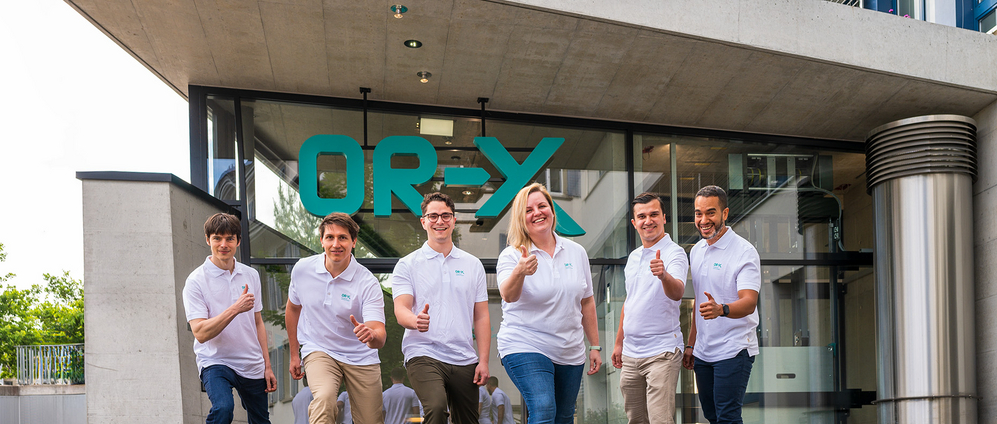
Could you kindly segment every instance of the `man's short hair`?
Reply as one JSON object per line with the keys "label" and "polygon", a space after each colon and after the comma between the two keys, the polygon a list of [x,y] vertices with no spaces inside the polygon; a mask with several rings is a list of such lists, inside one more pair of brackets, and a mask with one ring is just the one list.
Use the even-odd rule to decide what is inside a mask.
{"label": "man's short hair", "polygon": [[487,385],[490,385],[494,387],[498,387],[499,384],[499,380],[496,378],[498,377],[490,376],[487,381]]}
{"label": "man's short hair", "polygon": [[721,210],[726,209],[728,204],[726,192],[720,187],[715,185],[709,185],[701,188],[697,193],[695,197],[717,197],[719,201],[720,207]]}
{"label": "man's short hair", "polygon": [[397,367],[392,370],[390,375],[392,380],[399,382],[403,382],[406,375],[406,370],[401,367]]}
{"label": "man's short hair", "polygon": [[239,219],[233,215],[225,213],[216,213],[207,219],[204,225],[205,236],[209,237],[214,234],[221,235],[235,235],[237,240],[241,240],[241,225]]}
{"label": "man's short hair", "polygon": [[446,206],[450,209],[451,213],[455,213],[455,205],[452,199],[447,195],[443,193],[439,192],[433,192],[425,195],[423,202],[421,204],[421,210],[423,215],[425,215],[427,208],[431,202],[437,201],[444,202]]}
{"label": "man's short hair", "polygon": [[652,193],[648,192],[644,192],[636,196],[631,202],[631,210],[632,214],[635,206],[639,204],[646,204],[651,202],[657,199],[662,214],[664,214],[664,205],[662,200],[659,195]]}
{"label": "man's short hair", "polygon": [[347,214],[339,212],[333,212],[325,217],[322,221],[319,227],[320,234],[320,238],[324,237],[324,233],[326,225],[337,225],[343,227],[349,232],[351,239],[355,241],[357,239],[359,230],[359,225]]}

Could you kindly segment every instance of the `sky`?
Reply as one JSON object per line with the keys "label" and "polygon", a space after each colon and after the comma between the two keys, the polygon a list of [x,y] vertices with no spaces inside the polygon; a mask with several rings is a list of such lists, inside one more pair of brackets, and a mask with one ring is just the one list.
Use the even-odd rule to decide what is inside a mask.
{"label": "sky", "polygon": [[3,84],[0,114],[0,240],[8,257],[0,266],[0,276],[10,272],[17,274],[10,282],[23,289],[44,281],[42,275],[69,271],[72,277],[85,280],[83,261],[82,184],[75,176],[77,171],[133,171],[172,173],[189,182],[189,146],[187,102],[62,0],[58,0],[0,1],[0,80]]}

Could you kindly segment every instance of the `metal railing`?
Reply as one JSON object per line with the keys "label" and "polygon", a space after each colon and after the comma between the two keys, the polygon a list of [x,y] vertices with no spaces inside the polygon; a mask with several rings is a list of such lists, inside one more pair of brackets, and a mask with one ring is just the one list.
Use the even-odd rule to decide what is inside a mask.
{"label": "metal railing", "polygon": [[843,4],[848,6],[859,7],[861,6],[861,0],[825,0],[827,1],[835,3]]}
{"label": "metal railing", "polygon": [[84,344],[68,344],[66,345],[42,345],[16,346],[17,352],[17,377],[19,385],[59,385],[84,384]]}

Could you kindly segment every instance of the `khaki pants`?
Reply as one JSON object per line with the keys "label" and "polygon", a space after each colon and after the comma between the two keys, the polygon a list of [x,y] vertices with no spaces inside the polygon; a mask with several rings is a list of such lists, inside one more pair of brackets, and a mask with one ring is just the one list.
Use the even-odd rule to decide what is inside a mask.
{"label": "khaki pants", "polygon": [[323,352],[316,351],[309,354],[303,361],[303,368],[314,397],[308,408],[309,424],[335,424],[338,412],[337,399],[341,383],[345,381],[350,403],[354,424],[383,424],[383,419],[380,365],[350,365],[338,361]]}
{"label": "khaki pants", "polygon": [[624,407],[630,424],[673,424],[675,415],[675,395],[678,377],[681,365],[682,353],[680,349],[652,357],[637,359],[623,356],[620,387],[624,398]]}
{"label": "khaki pants", "polygon": [[477,424],[479,418],[478,409],[478,387],[473,381],[477,364],[463,366],[453,365],[429,357],[421,356],[410,359],[406,365],[407,373],[411,384],[424,408],[424,424]]}

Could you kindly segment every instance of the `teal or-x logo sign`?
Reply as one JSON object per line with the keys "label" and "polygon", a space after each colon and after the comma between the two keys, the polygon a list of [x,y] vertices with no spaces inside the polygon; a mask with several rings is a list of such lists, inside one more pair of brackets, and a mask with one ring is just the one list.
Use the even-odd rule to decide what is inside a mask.
{"label": "teal or-x logo sign", "polygon": [[714,263],[713,265],[713,269],[718,270],[722,269],[722,264],[718,263]]}
{"label": "teal or-x logo sign", "polygon": [[348,301],[352,300],[351,299],[351,296],[348,294],[344,294],[346,293],[342,294],[341,295],[341,300]]}
{"label": "teal or-x logo sign", "polygon": [[465,275],[464,271],[460,270],[455,270],[455,274],[458,276],[463,276]]}
{"label": "teal or-x logo sign", "polygon": [[[300,175],[299,179],[301,202],[310,213],[321,216],[334,212],[355,213],[361,208],[364,199],[364,155],[361,147],[353,138],[343,135],[315,135],[306,140],[299,151]],[[413,186],[427,182],[435,175],[438,162],[436,151],[430,142],[419,136],[390,136],[381,140],[375,147],[373,157],[373,200],[375,217],[390,216],[392,194],[400,200],[416,215],[421,215],[420,205],[423,198]],[[475,216],[481,218],[496,218],[509,205],[516,195],[548,162],[563,142],[563,138],[544,138],[520,165],[495,137],[474,137],[474,144],[497,169],[506,180],[476,212]],[[347,188],[344,198],[322,198],[318,196],[318,182],[317,161],[320,155],[337,155],[345,157]],[[444,186],[481,187],[490,179],[489,173],[481,168],[444,168]],[[568,236],[582,236],[586,232],[554,202],[553,207],[557,216],[557,233]],[[390,167],[392,156],[417,156],[420,165],[413,169],[399,169]]]}

